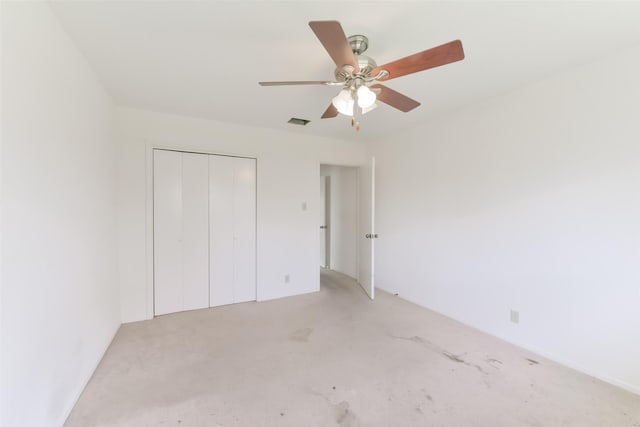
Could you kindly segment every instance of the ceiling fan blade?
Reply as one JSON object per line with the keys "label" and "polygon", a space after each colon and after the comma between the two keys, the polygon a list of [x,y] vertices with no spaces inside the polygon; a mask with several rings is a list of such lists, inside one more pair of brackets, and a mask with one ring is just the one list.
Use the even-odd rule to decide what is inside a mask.
{"label": "ceiling fan blade", "polygon": [[372,85],[372,88],[380,89],[381,91],[377,96],[377,100],[385,103],[401,111],[406,112],[410,111],[415,108],[422,104],[400,93],[380,84]]}
{"label": "ceiling fan blade", "polygon": [[344,82],[326,81],[270,81],[268,82],[259,82],[259,85],[264,86],[276,86],[297,85],[344,85]]}
{"label": "ceiling fan blade", "polygon": [[354,67],[355,72],[359,71],[359,67],[350,45],[342,28],[338,21],[310,21],[309,25],[313,31],[325,48],[337,66],[340,70],[344,65],[350,65]]}
{"label": "ceiling fan blade", "polygon": [[338,115],[338,111],[337,110],[332,103],[328,107],[321,117],[323,119],[328,118],[332,118],[337,116]]}
{"label": "ceiling fan blade", "polygon": [[458,61],[464,59],[464,51],[460,40],[456,40],[406,57],[375,68],[371,74],[375,75],[382,70],[388,71],[389,76],[380,80],[388,80],[421,71]]}

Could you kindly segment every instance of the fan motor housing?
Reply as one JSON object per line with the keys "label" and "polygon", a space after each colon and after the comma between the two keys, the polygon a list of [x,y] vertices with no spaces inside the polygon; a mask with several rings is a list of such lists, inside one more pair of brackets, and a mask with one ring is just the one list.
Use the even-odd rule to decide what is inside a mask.
{"label": "fan motor housing", "polygon": [[353,73],[354,69],[349,64],[341,68],[336,68],[334,75],[337,81],[345,81],[358,75],[365,77],[369,77],[373,69],[377,67],[376,62],[371,58],[365,55],[361,55],[356,58],[358,63],[359,69],[359,73]]}
{"label": "fan motor housing", "polygon": [[346,81],[358,76],[365,77],[370,76],[373,69],[377,67],[376,62],[370,57],[362,54],[368,49],[368,38],[363,35],[354,35],[347,38],[358,64],[359,72],[354,74],[354,69],[350,65],[346,65],[341,68],[336,68],[334,75],[337,81]]}

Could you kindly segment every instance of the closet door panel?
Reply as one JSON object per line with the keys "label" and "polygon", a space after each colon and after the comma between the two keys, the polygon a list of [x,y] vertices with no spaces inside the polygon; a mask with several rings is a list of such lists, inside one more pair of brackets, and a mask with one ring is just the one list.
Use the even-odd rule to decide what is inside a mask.
{"label": "closet door panel", "polygon": [[209,307],[209,197],[208,154],[182,153],[182,199],[183,213],[182,217],[183,245],[182,261],[183,271],[183,305],[182,310],[189,310]]}
{"label": "closet door panel", "polygon": [[235,302],[256,301],[256,163],[255,159],[235,158],[234,163],[233,219],[234,237],[233,257],[234,265],[234,284]]}
{"label": "closet door panel", "polygon": [[159,315],[182,310],[182,170],[182,160],[181,153],[168,151],[154,150],[154,314]]}
{"label": "closet door panel", "polygon": [[234,237],[233,232],[234,212],[233,205],[234,157],[209,155],[209,240],[210,244],[209,257],[210,279],[210,307],[234,303]]}

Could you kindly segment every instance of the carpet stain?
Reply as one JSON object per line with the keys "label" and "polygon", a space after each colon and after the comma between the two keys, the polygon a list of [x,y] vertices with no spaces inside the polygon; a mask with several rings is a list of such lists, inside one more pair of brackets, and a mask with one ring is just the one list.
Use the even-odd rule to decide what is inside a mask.
{"label": "carpet stain", "polygon": [[299,329],[293,332],[289,335],[289,339],[294,341],[303,342],[308,342],[309,337],[313,331],[313,328],[302,328],[304,329]]}
{"label": "carpet stain", "polygon": [[351,427],[355,426],[356,417],[349,409],[350,405],[347,401],[343,401],[334,405],[334,413],[336,421],[340,427]]}
{"label": "carpet stain", "polygon": [[492,358],[488,358],[490,359],[485,359],[485,361],[487,364],[495,369],[500,370],[500,365],[504,364],[500,361],[500,360]]}
{"label": "carpet stain", "polygon": [[460,363],[465,363],[465,362],[460,356],[450,353],[446,351],[443,351],[442,354],[449,359],[455,362]]}
{"label": "carpet stain", "polygon": [[328,403],[332,408],[334,417],[336,422],[339,427],[356,427],[358,424],[356,416],[350,409],[350,404],[346,401],[342,401],[336,404],[333,404],[328,396],[321,392],[315,390],[312,388],[307,390],[309,393],[320,397]]}
{"label": "carpet stain", "polygon": [[476,364],[470,363],[463,358],[463,354],[459,355],[450,352],[435,344],[430,341],[419,336],[406,337],[391,335],[392,338],[403,340],[411,341],[420,344],[425,347],[431,351],[438,353],[450,360],[456,363],[460,363],[474,368],[480,372],[484,374],[488,374],[482,367]]}

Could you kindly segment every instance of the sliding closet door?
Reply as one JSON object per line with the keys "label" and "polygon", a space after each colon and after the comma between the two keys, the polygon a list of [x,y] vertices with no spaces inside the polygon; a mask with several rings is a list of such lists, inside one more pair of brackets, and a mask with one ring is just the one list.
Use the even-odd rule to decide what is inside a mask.
{"label": "sliding closet door", "polygon": [[209,307],[209,240],[208,236],[209,226],[209,197],[208,156],[202,154],[182,153],[182,202],[183,212],[182,216],[183,246],[182,260],[183,272],[183,310],[189,310]]}
{"label": "sliding closet door", "polygon": [[182,159],[180,153],[155,150],[154,155],[154,308],[155,316],[182,310]]}
{"label": "sliding closet door", "polygon": [[154,315],[208,307],[209,303],[208,198],[208,156],[197,154],[158,150],[154,150]]}
{"label": "sliding closet door", "polygon": [[209,189],[210,193],[209,216],[209,225],[210,257],[209,261],[210,273],[210,307],[228,304],[235,302],[234,295],[234,231],[233,227],[234,217],[234,157],[209,155]]}
{"label": "sliding closet door", "polygon": [[256,249],[256,159],[235,158],[234,178],[234,197],[233,201],[234,221],[234,246],[233,250],[234,266],[234,284],[235,302],[256,301],[256,269],[255,265]]}

